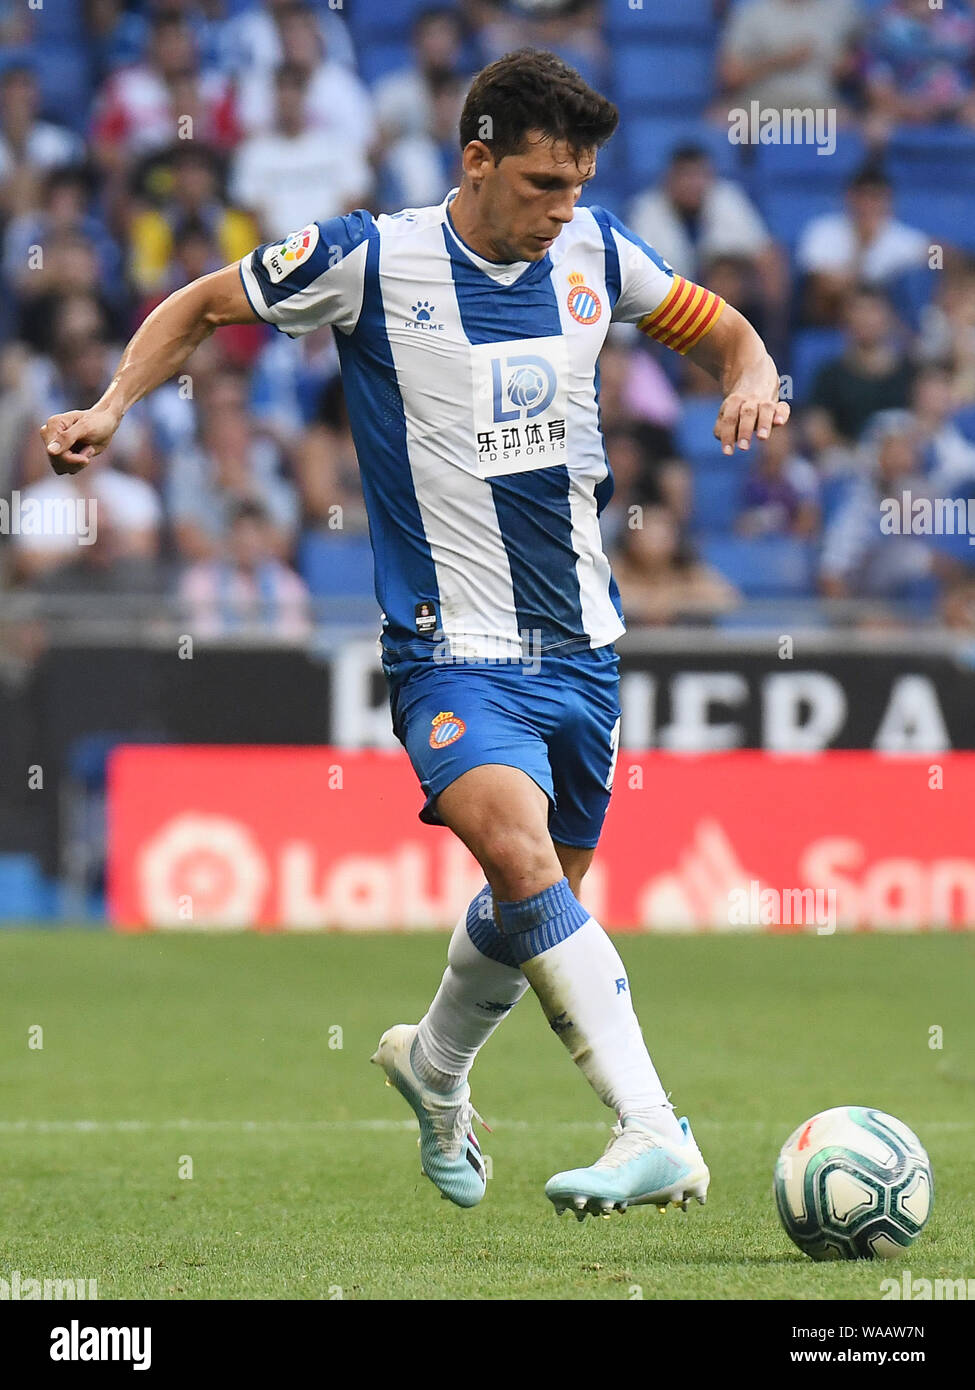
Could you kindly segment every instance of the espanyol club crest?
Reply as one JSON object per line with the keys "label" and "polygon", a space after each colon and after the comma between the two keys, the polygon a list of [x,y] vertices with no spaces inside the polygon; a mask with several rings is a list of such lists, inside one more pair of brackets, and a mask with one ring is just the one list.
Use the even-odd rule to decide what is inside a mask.
{"label": "espanyol club crest", "polygon": [[282,243],[271,246],[266,249],[263,256],[263,263],[272,283],[278,283],[309,257],[317,245],[319,238],[319,228],[315,222],[298,231],[293,233]]}
{"label": "espanyol club crest", "polygon": [[429,740],[431,748],[436,749],[446,747],[459,739],[466,731],[466,724],[451,712],[441,712],[431,721],[432,725]]}
{"label": "espanyol club crest", "polygon": [[601,302],[597,294],[585,284],[583,276],[577,272],[569,275],[568,279],[572,287],[568,293],[567,306],[574,320],[585,326],[597,322],[601,314]]}

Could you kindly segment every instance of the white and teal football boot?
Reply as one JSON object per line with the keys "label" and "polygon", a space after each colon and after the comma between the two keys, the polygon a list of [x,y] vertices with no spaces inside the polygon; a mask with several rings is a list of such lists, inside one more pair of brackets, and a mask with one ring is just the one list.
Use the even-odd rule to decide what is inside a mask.
{"label": "white and teal football boot", "polygon": [[609,1216],[614,1210],[623,1212],[630,1206],[652,1204],[664,1213],[670,1203],[686,1211],[691,1196],[703,1205],[706,1200],[710,1174],[685,1117],[679,1121],[684,1137],[680,1144],[666,1142],[633,1119],[627,1118],[613,1126],[613,1135],[602,1157],[589,1167],[558,1173],[546,1184],[545,1191],[558,1214],[571,1209],[582,1222],[587,1212],[595,1216]]}
{"label": "white and teal football boot", "polygon": [[411,1053],[418,1026],[401,1024],[386,1030],[371,1061],[386,1071],[386,1084],[398,1089],[416,1115],[420,1130],[421,1170],[439,1189],[443,1197],[464,1208],[472,1207],[481,1201],[486,1191],[486,1170],[479,1146],[473,1132],[474,1117],[483,1122],[470,1102],[470,1086],[466,1083],[447,1095],[432,1090],[418,1078],[411,1064]]}

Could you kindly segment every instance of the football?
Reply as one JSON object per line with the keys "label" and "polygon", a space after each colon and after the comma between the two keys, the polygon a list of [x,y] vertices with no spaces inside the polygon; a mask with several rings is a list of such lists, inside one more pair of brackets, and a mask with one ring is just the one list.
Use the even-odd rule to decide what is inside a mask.
{"label": "football", "polygon": [[929,1159],[917,1136],[901,1121],[881,1111],[863,1106],[842,1106],[823,1111],[799,1126],[783,1145],[774,1171],[774,1193],[780,1219],[791,1240],[813,1260],[895,1258],[911,1245],[925,1225],[933,1205],[933,1178]]}

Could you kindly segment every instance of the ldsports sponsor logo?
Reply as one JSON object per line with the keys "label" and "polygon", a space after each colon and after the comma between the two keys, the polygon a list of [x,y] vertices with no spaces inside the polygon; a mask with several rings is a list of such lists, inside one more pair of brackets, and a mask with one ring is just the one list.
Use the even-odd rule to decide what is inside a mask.
{"label": "ldsports sponsor logo", "polygon": [[[939,761],[836,751],[808,759],[747,752],[695,756],[621,751],[603,841],[585,885],[585,903],[608,927],[655,931],[791,931],[956,929],[975,926],[975,857],[970,832],[970,808],[975,798],[975,753],[941,754]],[[451,926],[484,880],[467,851],[444,829],[421,826],[416,817],[423,798],[404,754],[331,748],[123,747],[114,754],[109,778],[111,917],[120,928],[411,929]]]}

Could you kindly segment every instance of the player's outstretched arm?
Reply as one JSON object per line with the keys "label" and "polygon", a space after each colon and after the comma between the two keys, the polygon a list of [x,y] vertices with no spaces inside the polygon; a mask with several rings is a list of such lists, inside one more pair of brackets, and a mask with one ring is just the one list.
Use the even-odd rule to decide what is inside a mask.
{"label": "player's outstretched arm", "polygon": [[714,327],[687,352],[687,356],[715,377],[721,385],[724,398],[714,430],[725,454],[733,454],[736,443],[740,449],[748,449],[753,435],[766,439],[774,426],[786,424],[790,414],[790,404],[779,400],[779,378],[777,369],[760,336],[742,315],[727,303]]}
{"label": "player's outstretched arm", "polygon": [[78,472],[108,444],[129,407],[171,377],[194,351],[217,327],[234,323],[249,323],[258,321],[246,297],[236,263],[207,275],[169,296],[145,320],[126,347],[111,382],[99,401],[86,410],[73,410],[51,416],[40,429],[54,472],[61,474]]}

